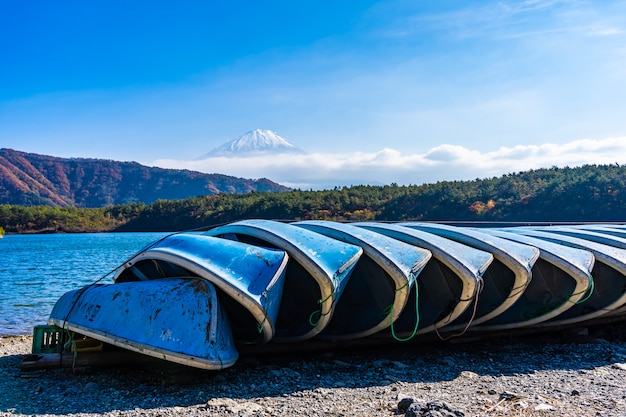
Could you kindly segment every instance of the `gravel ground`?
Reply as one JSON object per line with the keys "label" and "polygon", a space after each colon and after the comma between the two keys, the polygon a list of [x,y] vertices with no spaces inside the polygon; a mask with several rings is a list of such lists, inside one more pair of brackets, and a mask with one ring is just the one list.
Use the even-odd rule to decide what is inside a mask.
{"label": "gravel ground", "polygon": [[602,327],[598,326],[549,335],[520,336],[460,343],[397,344],[385,346],[342,349],[340,344],[331,350],[285,355],[243,355],[234,367],[218,372],[201,371],[158,361],[142,366],[97,368],[79,374],[69,369],[20,371],[22,355],[30,353],[32,339],[28,337],[0,337],[0,416],[16,415],[129,416],[212,415],[235,416],[420,416],[424,417],[461,416],[626,416],[626,323]]}

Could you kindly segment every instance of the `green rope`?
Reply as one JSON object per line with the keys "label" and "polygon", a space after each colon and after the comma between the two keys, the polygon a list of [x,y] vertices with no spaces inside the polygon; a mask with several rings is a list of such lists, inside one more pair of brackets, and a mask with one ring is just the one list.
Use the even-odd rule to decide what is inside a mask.
{"label": "green rope", "polygon": [[572,294],[573,296],[578,295],[582,293],[588,292],[588,294],[580,300],[579,300],[573,304],[580,304],[587,301],[592,295],[595,289],[595,282],[592,278],[588,287],[584,290],[578,293]]}
{"label": "green rope", "polygon": [[[419,293],[417,283],[415,289],[415,304],[416,320],[414,328],[412,332],[409,337],[403,338],[397,337],[394,326],[394,321],[393,317],[394,305],[393,303],[383,310],[384,314],[389,316],[390,324],[390,328],[392,336],[396,341],[401,342],[406,342],[412,339],[416,334],[420,323],[419,304],[419,299],[418,295]],[[399,291],[405,288],[409,284],[405,284],[405,285],[395,290]]]}
{"label": "green rope", "polygon": [[[321,317],[325,316],[331,313],[332,309],[332,307],[325,313],[322,312],[322,308],[320,306],[320,309],[313,311],[309,317],[309,324],[314,327],[316,327],[319,323],[321,319]],[[322,307],[324,303],[334,296],[334,290],[324,299],[320,299],[316,302]],[[316,320],[314,320],[314,316],[318,315]]]}

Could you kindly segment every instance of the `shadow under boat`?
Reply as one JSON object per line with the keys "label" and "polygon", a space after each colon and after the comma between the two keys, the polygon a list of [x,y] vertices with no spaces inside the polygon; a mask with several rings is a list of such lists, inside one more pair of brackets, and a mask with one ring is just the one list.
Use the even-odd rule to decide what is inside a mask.
{"label": "shadow under boat", "polygon": [[459,227],[432,223],[408,222],[399,224],[403,227],[413,228],[438,235],[493,254],[494,261],[483,276],[484,288],[477,306],[477,316],[474,320],[469,330],[487,331],[512,329],[531,325],[543,321],[544,312],[533,308],[542,303],[542,299],[534,299],[541,296],[546,283],[542,282],[533,283],[533,270],[537,271],[536,276],[542,276],[537,270],[546,266],[539,258],[540,250],[534,247],[504,239],[471,228]]}
{"label": "shadow under boat", "polygon": [[[304,221],[291,224],[337,240],[361,247],[363,253],[353,270],[350,278],[335,308],[332,319],[326,328],[320,333],[319,337],[337,340],[360,338],[374,334],[393,325],[405,309],[415,310],[416,302],[411,305],[406,305],[410,294],[415,286],[416,280],[421,279],[421,272],[431,257],[431,253],[427,250],[413,246],[368,230],[347,224],[327,221]],[[434,310],[441,311],[441,305],[436,305],[437,300],[425,300],[419,300]],[[448,297],[442,304],[446,308],[452,300]],[[424,321],[429,322],[430,317],[425,317]]]}
{"label": "shadow under boat", "polygon": [[546,262],[541,267],[533,269],[533,280],[546,283],[552,282],[543,288],[544,302],[534,308],[547,312],[542,322],[535,325],[539,327],[567,325],[581,321],[573,309],[569,314],[568,311],[578,304],[583,302],[592,295],[594,286],[592,271],[595,261],[595,257],[590,251],[566,246],[538,238],[510,232],[508,228],[496,229],[487,228],[480,231],[499,237],[535,247],[540,250],[540,259]]}
{"label": "shadow under boat", "polygon": [[272,339],[279,310],[288,259],[288,255],[283,250],[269,249],[195,233],[178,233],[166,237],[145,248],[122,265],[113,277],[116,283],[151,280],[170,277],[191,276],[203,278],[215,285],[230,320],[235,340],[239,343],[263,343]]}
{"label": "shadow under boat", "polygon": [[99,340],[106,343],[153,357],[202,369],[219,370],[233,365],[238,357],[230,327],[212,284],[204,280],[196,278],[171,278],[160,280],[111,284],[95,284],[65,293],[55,304],[50,315],[49,324]]}
{"label": "shadow under boat", "polygon": [[[371,222],[360,222],[353,225],[409,244],[429,250],[433,255],[419,277],[417,286],[410,296],[419,298],[419,310],[407,308],[394,324],[394,333],[404,338],[412,334],[416,322],[420,321],[416,334],[420,335],[440,329],[448,331],[462,329],[468,326],[476,316],[476,303],[483,286],[483,275],[494,259],[492,254],[433,234],[395,224]],[[463,323],[458,326],[450,323]]]}
{"label": "shadow under boat", "polygon": [[595,262],[591,273],[594,286],[593,291],[586,300],[573,306],[563,314],[563,318],[576,318],[577,323],[622,312],[626,304],[626,250],[584,239],[532,228],[522,227],[507,228],[507,233],[515,233],[533,237],[562,245],[590,251],[595,256]]}
{"label": "shadow under boat", "polygon": [[238,241],[262,247],[276,248],[286,251],[289,256],[280,308],[276,321],[276,329],[274,341],[295,342],[310,339],[324,330],[329,323],[335,308],[343,293],[351,274],[363,252],[360,247],[342,242],[294,225],[268,220],[244,220],[221,226],[204,233],[205,235]]}

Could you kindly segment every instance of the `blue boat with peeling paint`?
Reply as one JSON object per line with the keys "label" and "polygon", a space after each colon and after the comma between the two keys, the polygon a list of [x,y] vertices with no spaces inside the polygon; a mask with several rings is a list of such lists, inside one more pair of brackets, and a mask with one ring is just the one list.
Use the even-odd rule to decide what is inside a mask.
{"label": "blue boat with peeling paint", "polygon": [[276,332],[274,340],[288,342],[293,342],[307,340],[321,333],[331,320],[336,305],[340,298],[356,264],[363,252],[361,247],[330,238],[306,229],[289,224],[268,220],[245,220],[214,228],[204,234],[237,241],[262,247],[278,248],[287,252],[290,260],[288,264],[280,310],[276,322]]}
{"label": "blue boat with peeling paint", "polygon": [[233,365],[238,357],[228,320],[218,300],[214,286],[206,280],[195,278],[169,278],[160,280],[107,284],[96,284],[66,293],[57,301],[50,315],[49,323],[71,332],[76,332],[110,344],[157,358],[198,368],[214,370],[223,369]]}
{"label": "blue boat with peeling paint", "polygon": [[[333,314],[332,320],[319,337],[341,340],[365,337],[379,332],[391,326],[400,316],[405,308],[415,309],[417,298],[412,305],[407,306],[411,293],[421,272],[431,257],[430,251],[352,225],[327,221],[302,221],[292,225],[310,230],[328,237],[361,247],[363,253],[353,271]],[[429,300],[423,300],[426,305]],[[416,291],[413,296],[418,297]]]}
{"label": "blue boat with peeling paint", "polygon": [[273,339],[276,320],[279,312],[288,260],[288,256],[285,251],[265,248],[234,241],[194,233],[178,233],[164,238],[147,247],[129,260],[117,271],[114,279],[117,283],[185,276],[200,277],[212,283],[218,289],[218,293],[232,324],[232,328],[235,339],[238,343],[263,343]]}

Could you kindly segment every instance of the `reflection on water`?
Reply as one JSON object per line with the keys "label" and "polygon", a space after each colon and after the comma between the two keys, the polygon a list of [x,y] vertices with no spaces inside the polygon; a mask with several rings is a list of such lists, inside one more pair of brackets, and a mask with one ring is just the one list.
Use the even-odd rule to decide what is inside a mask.
{"label": "reflection on water", "polygon": [[164,233],[102,233],[96,234],[6,235],[0,241],[0,335],[31,334],[33,326],[46,323],[49,314],[55,302],[63,293],[92,283],[100,279],[105,283],[111,282],[113,272],[126,260],[145,246],[165,235]]}

